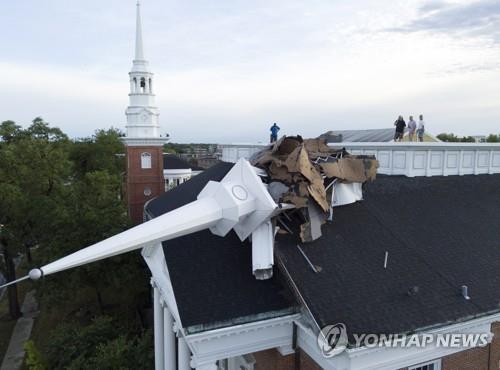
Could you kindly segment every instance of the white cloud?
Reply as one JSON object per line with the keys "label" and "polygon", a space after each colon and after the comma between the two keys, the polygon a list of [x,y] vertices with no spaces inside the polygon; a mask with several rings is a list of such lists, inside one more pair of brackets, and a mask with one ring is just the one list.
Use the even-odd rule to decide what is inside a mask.
{"label": "white cloud", "polygon": [[[155,74],[155,86],[163,130],[170,133],[175,141],[237,141],[266,140],[269,123],[277,121],[288,134],[316,135],[333,128],[358,128],[390,126],[396,115],[426,113],[433,132],[482,133],[497,131],[500,118],[499,94],[493,83],[498,72],[500,56],[498,48],[482,38],[459,38],[445,32],[437,34],[384,32],[388,28],[407,24],[417,17],[422,4],[427,4],[427,12],[441,11],[442,5],[413,0],[385,2],[316,0],[306,3],[296,1],[254,2],[233,1],[207,2],[203,1],[183,2],[176,0],[167,5],[159,0],[143,4],[143,17],[146,53]],[[96,128],[124,125],[128,90],[128,71],[131,65],[133,45],[133,5],[128,10],[115,0],[108,3],[89,1],[83,6],[52,0],[51,5],[60,15],[69,14],[70,20],[79,20],[70,26],[67,19],[54,18],[49,34],[42,27],[37,37],[29,30],[30,37],[0,35],[0,42],[5,42],[4,51],[0,50],[0,99],[3,103],[1,119],[14,119],[25,123],[39,114],[74,136],[90,135]],[[55,36],[53,29],[68,32],[51,42],[46,38]],[[42,11],[38,1],[31,6]],[[28,53],[32,48],[46,52]],[[471,125],[471,117],[476,117],[477,124]],[[3,12],[0,21],[9,16]]]}

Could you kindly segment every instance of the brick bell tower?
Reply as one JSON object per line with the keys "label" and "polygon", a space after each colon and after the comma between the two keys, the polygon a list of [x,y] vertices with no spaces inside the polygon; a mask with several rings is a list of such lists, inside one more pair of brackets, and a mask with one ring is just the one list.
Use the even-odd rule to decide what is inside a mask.
{"label": "brick bell tower", "polygon": [[125,112],[127,118],[125,144],[127,148],[127,195],[129,216],[135,224],[143,222],[143,209],[146,202],[164,192],[163,159],[163,145],[168,139],[160,137],[159,111],[155,104],[155,96],[153,92],[153,75],[150,71],[148,61],[144,59],[140,7],[141,3],[137,2],[135,58],[130,73],[130,82],[129,105]]}

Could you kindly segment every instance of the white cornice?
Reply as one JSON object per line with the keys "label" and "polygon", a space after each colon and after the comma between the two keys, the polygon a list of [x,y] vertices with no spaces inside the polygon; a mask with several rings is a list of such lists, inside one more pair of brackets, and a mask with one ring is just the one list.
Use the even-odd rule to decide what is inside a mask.
{"label": "white cornice", "polygon": [[197,367],[205,364],[214,363],[218,360],[256,352],[268,349],[282,347],[287,348],[291,346],[293,341],[293,322],[301,317],[300,313],[281,317],[223,328],[185,336],[185,338],[193,353],[192,363],[192,367]]}
{"label": "white cornice", "polygon": [[122,140],[126,146],[163,146],[170,139],[162,137],[158,138],[133,138],[124,137]]}

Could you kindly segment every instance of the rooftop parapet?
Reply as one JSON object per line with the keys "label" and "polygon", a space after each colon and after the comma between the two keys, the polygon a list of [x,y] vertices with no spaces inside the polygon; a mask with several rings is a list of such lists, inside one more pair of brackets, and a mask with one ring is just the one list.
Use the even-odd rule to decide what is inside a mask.
{"label": "rooftop parapet", "polygon": [[[378,173],[389,175],[405,175],[410,177],[419,176],[439,176],[492,174],[500,173],[500,144],[494,143],[444,143],[440,142],[408,143],[381,143],[377,142],[371,143],[367,142],[359,143],[342,142],[328,144],[333,148],[344,148],[352,154],[375,155],[379,163]],[[248,158],[267,146],[263,144],[227,144],[222,146],[222,161],[234,163],[240,158]]]}

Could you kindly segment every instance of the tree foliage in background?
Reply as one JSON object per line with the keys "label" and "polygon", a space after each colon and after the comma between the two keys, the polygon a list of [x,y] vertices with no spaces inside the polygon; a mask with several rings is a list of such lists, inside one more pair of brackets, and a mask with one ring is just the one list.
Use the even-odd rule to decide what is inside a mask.
{"label": "tree foliage in background", "polygon": [[475,142],[475,138],[471,136],[458,137],[452,133],[448,134],[446,133],[441,133],[436,137],[440,140],[444,142],[469,142],[473,143]]}
{"label": "tree foliage in background", "polygon": [[51,369],[100,369],[104,370],[127,369],[142,369],[153,368],[152,341],[151,331],[143,331],[133,336],[127,335],[127,330],[111,317],[105,316],[100,316],[84,327],[74,322],[59,325],[47,338],[48,348],[46,355],[47,367]]}
{"label": "tree foliage in background", "polygon": [[36,347],[35,343],[31,340],[24,343],[24,348],[26,352],[26,367],[30,370],[47,370],[47,365],[40,352]]}
{"label": "tree foliage in background", "polygon": [[491,143],[499,143],[500,141],[500,134],[491,134],[487,136],[486,141],[486,142]]}
{"label": "tree foliage in background", "polygon": [[[33,263],[39,266],[109,237],[130,227],[123,195],[125,167],[125,148],[120,138],[122,134],[116,130],[99,130],[90,138],[71,140],[57,128],[52,127],[40,118],[36,118],[28,128],[24,129],[9,120],[0,124],[0,201],[1,247],[6,260],[4,270],[9,281],[15,279],[14,257],[21,254],[31,257],[30,248],[37,245]],[[50,316],[54,322],[47,321],[44,336],[61,320],[73,323],[61,329],[48,340],[35,341],[28,349],[35,370],[46,363],[48,368],[88,368],[88,363],[97,364],[89,368],[140,368],[140,365],[128,367],[117,358],[124,355],[128,362],[135,356],[146,364],[146,357],[151,355],[152,345],[138,354],[134,349],[149,343],[137,318],[137,306],[149,299],[148,274],[138,253],[130,253],[49,276],[36,285],[41,311],[37,323]],[[12,318],[20,316],[15,284],[9,290]],[[65,340],[58,340],[60,333],[67,333]],[[63,366],[55,361],[59,357],[65,361]],[[100,315],[112,316],[109,320]],[[103,353],[104,349],[114,353]]]}
{"label": "tree foliage in background", "polygon": [[[14,263],[14,258],[21,252],[25,252],[30,257],[29,249],[50,225],[50,220],[57,216],[61,202],[67,191],[66,187],[70,174],[71,165],[68,159],[68,151],[69,141],[66,135],[56,128],[52,128],[40,118],[36,118],[27,129],[23,130],[12,121],[5,121],[0,126],[0,224],[2,224],[0,243],[5,260],[7,281],[13,281],[16,277]],[[16,285],[9,287],[9,305],[10,315],[15,318],[20,316],[19,305],[17,298],[17,290]]]}

